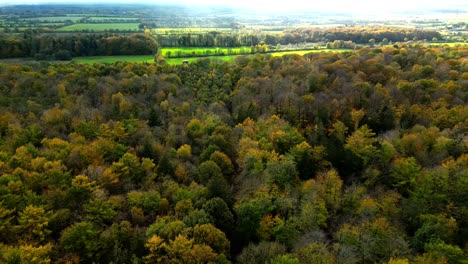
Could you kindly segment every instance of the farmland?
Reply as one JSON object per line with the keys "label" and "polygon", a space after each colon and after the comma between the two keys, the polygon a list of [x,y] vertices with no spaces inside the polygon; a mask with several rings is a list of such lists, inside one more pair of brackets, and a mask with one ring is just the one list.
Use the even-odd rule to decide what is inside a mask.
{"label": "farmland", "polygon": [[54,17],[43,17],[27,18],[23,20],[27,21],[31,21],[48,22],[60,22],[69,21],[76,22],[84,18],[83,16],[58,16]]}
{"label": "farmland", "polygon": [[130,31],[137,31],[139,30],[138,25],[140,24],[136,23],[120,23],[116,24],[112,23],[104,23],[94,24],[88,23],[84,23],[82,24],[75,24],[59,28],[58,31],[66,31],[70,32],[79,31],[102,31],[109,30]]}
{"label": "farmland", "polygon": [[96,21],[100,22],[105,21],[137,21],[138,19],[139,18],[131,17],[104,17],[95,16],[91,17],[88,17],[87,20],[90,21]]}
{"label": "farmland", "polygon": [[78,57],[73,59],[73,61],[80,63],[90,64],[95,63],[112,63],[120,61],[129,62],[154,62],[154,57],[151,55],[136,55],[134,56],[100,56],[82,57]]}
{"label": "farmland", "polygon": [[[120,61],[131,62],[153,62],[155,58],[151,55],[138,55],[136,56],[105,56],[83,57],[78,57],[73,59],[73,61],[80,63],[90,64],[95,63],[111,63]],[[223,61],[232,62],[237,57],[247,55],[227,55],[223,56],[204,56],[198,57],[194,56],[190,57],[170,58],[165,58],[165,62],[169,64],[181,64],[185,61],[189,62],[193,62],[197,60],[205,58],[219,61]],[[295,54],[302,56],[309,53],[326,52],[339,52],[350,51],[347,49],[338,49],[334,50],[330,49],[321,49],[317,50],[302,50],[290,51],[272,52],[267,54],[274,56],[282,56],[286,55]],[[169,49],[167,49],[163,49],[163,53]],[[174,51],[176,49],[170,49]],[[247,56],[254,55],[252,54]]]}
{"label": "farmland", "polygon": [[153,29],[153,33],[156,34],[172,34],[193,33],[202,33],[215,31],[218,32],[228,32],[233,30],[230,28],[218,28],[210,27],[212,28],[200,27],[187,27],[185,28],[157,28]]}
{"label": "farmland", "polygon": [[183,57],[197,57],[215,55],[234,55],[247,54],[251,53],[251,47],[246,46],[242,47],[227,48],[213,47],[191,47],[169,48],[163,48],[161,51],[162,55],[167,58],[176,57],[178,58]]}

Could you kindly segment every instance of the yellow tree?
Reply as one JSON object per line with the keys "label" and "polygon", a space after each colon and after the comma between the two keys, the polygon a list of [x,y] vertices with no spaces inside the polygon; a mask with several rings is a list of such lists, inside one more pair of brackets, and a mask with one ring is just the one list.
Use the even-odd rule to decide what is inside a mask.
{"label": "yellow tree", "polygon": [[373,156],[374,157],[378,152],[378,148],[373,145],[378,141],[375,137],[375,133],[365,125],[355,131],[348,138],[347,136],[345,147],[347,149],[354,153],[357,156],[363,160],[364,164],[367,164]]}

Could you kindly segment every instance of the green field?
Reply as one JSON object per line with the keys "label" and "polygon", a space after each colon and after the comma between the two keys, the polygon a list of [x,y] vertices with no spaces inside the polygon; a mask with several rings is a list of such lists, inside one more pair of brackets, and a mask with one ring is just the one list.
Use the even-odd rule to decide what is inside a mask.
{"label": "green field", "polygon": [[328,52],[340,52],[351,51],[351,49],[318,49],[314,50],[304,50],[288,51],[284,51],[268,53],[271,54],[273,56],[280,56],[292,54],[296,54],[302,56],[309,53]]}
{"label": "green field", "polygon": [[172,57],[191,57],[215,55],[224,54],[224,55],[235,54],[247,54],[251,52],[251,47],[246,46],[244,47],[225,48],[223,47],[189,47],[167,48],[161,48],[161,54],[167,58]]}
{"label": "green field", "polygon": [[138,20],[138,18],[132,17],[102,17],[95,16],[87,18],[89,19],[87,20],[91,21],[110,21],[108,20],[117,21],[130,21],[128,20],[134,21]]}
{"label": "green field", "polygon": [[137,31],[139,30],[138,25],[140,24],[136,23],[104,23],[94,24],[85,23],[81,24],[76,24],[63,27],[58,29],[58,31],[80,31],[84,30],[103,31],[108,30]]}
{"label": "green field", "polygon": [[27,18],[23,20],[28,21],[39,21],[58,22],[63,22],[67,20],[74,22],[75,22],[83,18],[83,16],[77,17],[61,16],[57,16],[55,17],[45,17]]}
{"label": "green field", "polygon": [[453,46],[464,45],[468,45],[468,43],[466,42],[434,42],[430,43],[427,43],[427,45],[438,46],[442,46],[447,45],[453,47]]}
{"label": "green field", "polygon": [[172,34],[191,33],[199,33],[215,31],[230,31],[233,29],[229,28],[157,28],[152,31],[156,34]]}
{"label": "green field", "polygon": [[120,61],[131,62],[154,62],[154,56],[150,55],[134,55],[132,56],[103,56],[81,57],[77,57],[72,60],[79,63],[91,64],[94,63],[111,63]]}
{"label": "green field", "polygon": [[40,27],[56,26],[62,26],[66,24],[64,23],[57,22],[54,22],[50,23],[40,23],[36,25]]}
{"label": "green field", "polygon": [[[107,56],[85,57],[78,57],[73,59],[73,61],[80,63],[90,64],[95,63],[111,63],[120,61],[131,62],[153,62],[155,58],[151,55],[137,55],[135,56]],[[171,64],[181,64],[185,61],[192,62],[196,61],[196,60],[205,58],[222,61],[232,62],[237,57],[246,55],[232,55],[228,56],[209,56],[201,57],[179,58],[165,58],[166,63]],[[339,52],[350,51],[347,49],[322,49],[318,50],[310,50],[288,51],[268,53],[272,56],[281,56],[291,54],[296,54],[301,56],[308,53],[325,52]]]}

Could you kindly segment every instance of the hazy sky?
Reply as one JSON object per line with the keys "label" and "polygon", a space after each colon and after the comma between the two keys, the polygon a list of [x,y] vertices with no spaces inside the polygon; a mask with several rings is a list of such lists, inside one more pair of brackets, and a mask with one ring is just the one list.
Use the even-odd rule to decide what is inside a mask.
{"label": "hazy sky", "polygon": [[457,8],[468,9],[468,4],[466,0],[383,0],[332,0],[328,1],[318,0],[286,0],[288,1],[274,0],[177,0],[173,1],[165,0],[158,0],[154,1],[148,0],[133,1],[115,0],[106,0],[102,1],[84,0],[77,1],[67,0],[0,0],[0,4],[18,4],[57,3],[64,3],[62,2],[73,3],[83,2],[100,3],[118,2],[131,3],[139,2],[150,3],[158,3],[162,2],[171,3],[178,3],[188,5],[226,5],[234,7],[243,7],[260,8],[271,11],[292,10],[306,10],[329,11],[343,11],[369,13],[384,13],[392,11],[419,10]]}

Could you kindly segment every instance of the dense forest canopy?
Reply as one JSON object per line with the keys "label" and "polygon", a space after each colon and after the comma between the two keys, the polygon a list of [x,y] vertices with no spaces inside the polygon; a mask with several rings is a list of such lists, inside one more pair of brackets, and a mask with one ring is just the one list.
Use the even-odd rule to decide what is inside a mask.
{"label": "dense forest canopy", "polygon": [[[352,51],[273,57],[268,55],[240,56],[232,64],[205,59],[189,64],[175,65],[148,63],[81,64],[37,62],[25,64],[0,64],[0,263],[282,263],[467,263],[468,211],[468,50],[466,46],[447,46],[430,47],[412,44],[359,49]],[[112,44],[120,38],[107,36],[99,40]],[[312,35],[307,30],[290,34]],[[128,35],[124,41],[140,37]]]}
{"label": "dense forest canopy", "polygon": [[0,36],[0,58],[33,57],[39,60],[43,60],[49,58],[60,60],[69,60],[73,57],[80,56],[138,55],[151,54],[157,54],[159,46],[154,37],[148,34],[141,34],[119,35],[107,33],[108,34],[67,34],[63,35],[41,34],[34,30],[28,30],[18,36]]}

